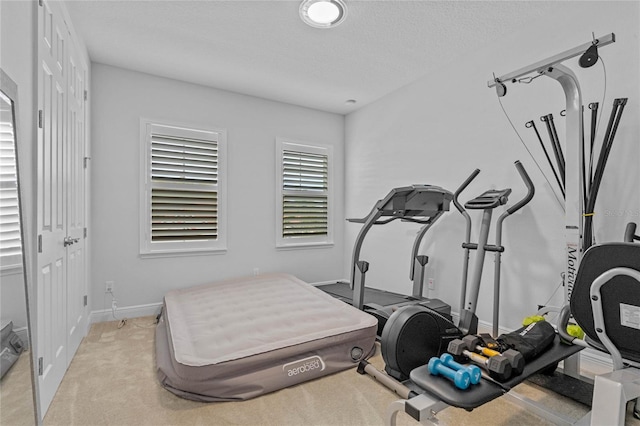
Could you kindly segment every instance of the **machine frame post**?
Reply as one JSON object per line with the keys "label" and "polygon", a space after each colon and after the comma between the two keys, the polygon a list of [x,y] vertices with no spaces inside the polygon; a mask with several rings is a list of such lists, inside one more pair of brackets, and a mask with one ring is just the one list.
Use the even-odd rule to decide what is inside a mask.
{"label": "machine frame post", "polygon": [[[583,110],[581,90],[576,75],[568,68],[560,63],[564,61],[584,54],[586,50],[593,46],[603,47],[615,42],[615,34],[611,33],[568,50],[488,81],[488,87],[491,88],[509,82],[517,82],[520,77],[537,72],[555,80],[562,86],[565,96],[566,108],[566,153],[565,157],[567,173],[565,179],[565,275],[564,282],[566,303],[570,300],[578,268],[582,255],[583,243],[584,206],[583,199],[583,183],[581,179],[581,172],[584,161],[583,128]],[[579,378],[579,354],[565,360],[565,374]],[[499,91],[498,95],[504,96],[507,90]]]}

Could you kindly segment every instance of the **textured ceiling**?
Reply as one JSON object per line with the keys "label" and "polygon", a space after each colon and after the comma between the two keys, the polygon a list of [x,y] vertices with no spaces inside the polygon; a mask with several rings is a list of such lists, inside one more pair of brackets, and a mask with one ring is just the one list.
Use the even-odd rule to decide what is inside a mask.
{"label": "textured ceiling", "polygon": [[[241,1],[145,1],[77,0],[66,2],[74,25],[86,44],[92,61],[307,107],[344,114],[363,106],[427,74],[435,68],[493,40],[507,36],[549,12],[557,2],[521,1],[361,1],[347,0],[348,14],[346,21],[334,29],[316,29],[303,24],[298,15],[299,1]],[[356,104],[345,103],[349,99],[356,99]]]}

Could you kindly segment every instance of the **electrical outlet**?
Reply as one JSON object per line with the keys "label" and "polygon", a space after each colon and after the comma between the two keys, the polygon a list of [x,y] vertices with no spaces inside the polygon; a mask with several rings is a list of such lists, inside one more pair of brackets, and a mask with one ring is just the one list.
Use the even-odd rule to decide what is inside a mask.
{"label": "electrical outlet", "polygon": [[254,276],[258,276],[260,272],[259,267],[258,269],[257,267],[253,269],[253,274]]}
{"label": "electrical outlet", "polygon": [[435,290],[435,279],[432,277],[428,279],[428,289],[431,290]]}
{"label": "electrical outlet", "polygon": [[105,289],[105,293],[112,293],[114,289],[114,281],[106,281]]}

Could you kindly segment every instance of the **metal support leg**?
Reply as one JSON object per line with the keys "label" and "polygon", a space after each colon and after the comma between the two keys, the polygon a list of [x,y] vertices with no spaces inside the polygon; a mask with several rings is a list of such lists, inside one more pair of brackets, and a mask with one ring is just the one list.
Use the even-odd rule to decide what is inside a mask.
{"label": "metal support leg", "polygon": [[413,289],[412,296],[417,299],[421,299],[423,297],[424,283],[425,273],[425,269],[429,259],[427,255],[419,255],[414,258],[413,273]]}
{"label": "metal support leg", "polygon": [[582,379],[580,371],[580,354],[579,352],[563,360],[563,374],[579,379]]}
{"label": "metal support leg", "polygon": [[369,263],[365,261],[358,261],[356,265],[357,271],[354,278],[353,287],[353,300],[352,302],[353,306],[362,311],[364,304],[365,280],[366,271],[367,272],[369,267]]}
{"label": "metal support leg", "polygon": [[422,424],[427,425],[438,425],[439,422],[435,414],[450,406],[444,402],[433,398],[426,394],[421,394],[407,400],[398,400],[391,403],[387,409],[387,413],[386,422],[388,426],[395,426],[398,411],[403,411]]}
{"label": "metal support leg", "polygon": [[396,400],[389,405],[387,409],[386,424],[389,426],[396,426],[396,420],[398,412],[402,411],[403,413],[405,410],[405,400]]}
{"label": "metal support leg", "polygon": [[464,308],[468,310],[475,314],[477,303],[484,264],[486,249],[492,214],[492,209],[485,209],[483,214],[478,243],[474,268],[471,277],[471,283],[467,299],[467,306]]}
{"label": "metal support leg", "polygon": [[640,370],[633,368],[620,369],[607,374],[600,375],[595,378],[595,382],[591,418],[591,425],[624,425],[625,421],[626,407],[627,402],[640,397]]}

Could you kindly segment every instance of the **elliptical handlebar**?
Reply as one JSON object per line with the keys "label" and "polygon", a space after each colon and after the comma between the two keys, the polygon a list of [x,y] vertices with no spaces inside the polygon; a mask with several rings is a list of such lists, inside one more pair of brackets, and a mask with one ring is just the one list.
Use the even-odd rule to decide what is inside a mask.
{"label": "elliptical handlebar", "polygon": [[[469,244],[471,241],[471,234],[472,222],[470,216],[464,207],[459,202],[458,197],[477,176],[480,172],[480,169],[475,169],[471,174],[458,188],[455,192],[453,198],[453,202],[457,209],[464,217],[466,223],[465,230],[465,238],[464,243]],[[470,248],[464,248],[464,257],[462,275],[461,292],[459,308],[461,313],[464,310],[467,286],[469,259]]]}
{"label": "elliptical handlebar", "polygon": [[526,186],[528,191],[524,198],[519,201],[514,205],[508,208],[507,212],[509,215],[514,213],[523,207],[530,202],[533,197],[535,193],[535,188],[529,176],[521,162],[518,159],[514,164]]}
{"label": "elliptical handlebar", "polygon": [[463,206],[459,203],[458,198],[462,191],[464,191],[469,184],[475,179],[480,172],[480,169],[475,169],[467,179],[461,184],[459,188],[455,191],[453,199],[454,204],[460,213],[463,213],[465,210]]}
{"label": "elliptical handlebar", "polygon": [[[527,193],[523,198],[500,215],[496,223],[495,245],[502,248],[502,232],[503,222],[506,218],[520,209],[530,202],[535,193],[535,188],[529,176],[521,162],[518,159],[514,164],[527,188]],[[493,320],[493,328],[492,333],[495,337],[498,333],[500,294],[501,252],[497,251],[496,256],[494,274],[494,297]]]}

